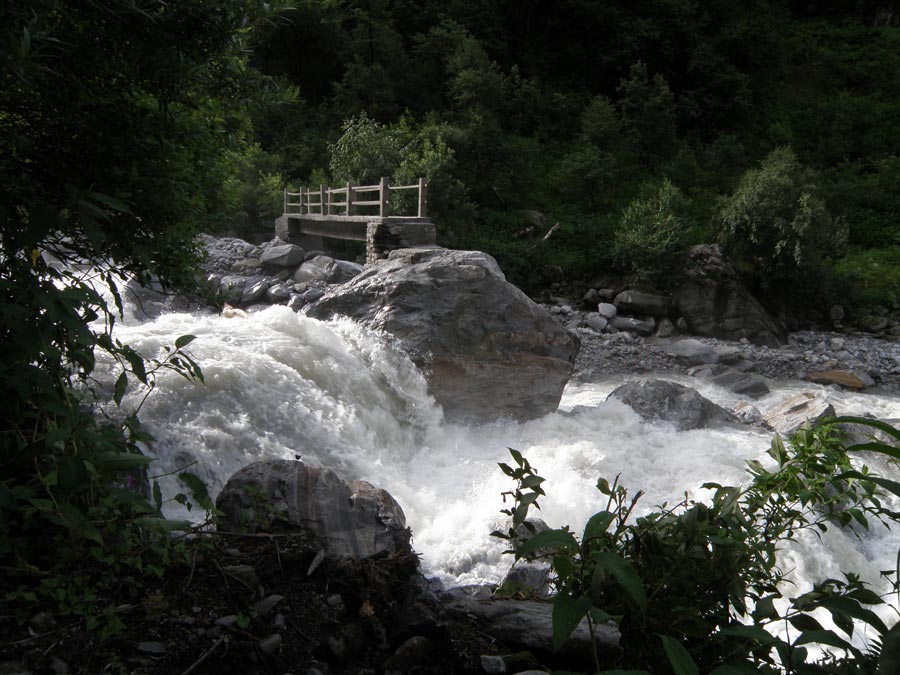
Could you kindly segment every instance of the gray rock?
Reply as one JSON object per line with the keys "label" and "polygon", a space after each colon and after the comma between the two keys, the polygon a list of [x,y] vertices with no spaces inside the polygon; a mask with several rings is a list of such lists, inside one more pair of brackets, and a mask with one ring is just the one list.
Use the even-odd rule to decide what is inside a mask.
{"label": "gray rock", "polygon": [[762,416],[759,410],[749,402],[745,401],[740,401],[732,407],[731,412],[741,423],[754,425],[761,422]]}
{"label": "gray rock", "polygon": [[843,321],[845,314],[843,306],[839,305],[832,305],[828,310],[828,317],[832,324],[839,325]]}
{"label": "gray rock", "polygon": [[608,319],[613,319],[617,314],[617,309],[615,305],[610,303],[603,302],[598,304],[598,313],[602,316]]}
{"label": "gray rock", "polygon": [[669,318],[664,317],[659,319],[657,324],[656,337],[664,338],[673,336],[677,331],[675,326]]}
{"label": "gray rock", "polygon": [[[552,631],[552,604],[544,602],[494,599],[488,600],[478,600],[461,593],[451,592],[444,594],[445,609],[452,615],[476,622],[481,631],[509,647],[545,654],[553,654]],[[583,619],[558,652],[560,656],[575,659],[589,659],[591,652],[591,638],[586,619]],[[606,658],[616,657],[620,652],[619,644],[620,634],[614,625],[604,624],[595,627],[595,642],[599,656]]]}
{"label": "gray rock", "polygon": [[264,638],[259,641],[259,648],[264,652],[271,655],[277,654],[282,644],[283,640],[282,636],[278,633],[275,633]]}
{"label": "gray rock", "polygon": [[283,599],[283,596],[279,595],[271,595],[253,604],[251,608],[256,615],[260,617],[264,616],[271,612]]}
{"label": "gray rock", "polygon": [[753,374],[740,372],[730,371],[713,377],[712,382],[737,394],[748,396],[755,399],[762,397],[770,392],[765,380],[761,376]]}
{"label": "gray rock", "polygon": [[304,298],[300,295],[296,294],[292,294],[287,304],[290,309],[295,312],[299,312],[301,308],[307,304]]}
{"label": "gray rock", "polygon": [[791,397],[782,403],[765,412],[762,420],[765,426],[785,436],[793,434],[808,422],[812,424],[826,417],[833,417],[835,413],[834,407],[823,398],[809,392],[802,392]]}
{"label": "gray rock", "polygon": [[155,655],[161,655],[166,653],[166,648],[164,644],[160,642],[149,641],[139,642],[136,650],[141,653]]}
{"label": "gray rock", "polygon": [[888,325],[888,319],[882,315],[878,317],[875,317],[863,323],[862,327],[866,332],[877,333],[883,331]]}
{"label": "gray rock", "polygon": [[740,358],[741,350],[737,347],[730,345],[713,345],[713,350],[717,356],[720,363],[731,365],[737,363]]}
{"label": "gray rock", "polygon": [[435,646],[431,640],[422,636],[413,636],[399,646],[384,665],[385,672],[408,673],[414,668],[432,663]]}
{"label": "gray rock", "polygon": [[507,671],[506,661],[501,656],[491,655],[480,655],[480,662],[483,671],[489,675],[504,675]]}
{"label": "gray rock", "polygon": [[236,564],[234,565],[227,565],[222,568],[224,572],[240,581],[250,590],[255,591],[261,585],[261,581],[254,567],[248,564]]}
{"label": "gray rock", "polygon": [[644,336],[648,336],[652,335],[656,327],[656,323],[652,317],[645,319],[640,319],[631,317],[617,316],[611,322],[612,326],[621,331],[629,331]]}
{"label": "gray rock", "polygon": [[267,278],[250,277],[247,284],[244,286],[239,303],[242,305],[248,305],[263,297],[268,289],[272,284],[272,280]]}
{"label": "gray rock", "polygon": [[555,410],[572,369],[579,344],[548,312],[506,281],[495,260],[482,252],[439,249],[402,249],[391,252],[389,259],[375,263],[350,282],[333,290],[305,310],[313,318],[325,319],[342,314],[373,328],[380,329],[396,337],[427,378],[431,392],[451,420],[484,421],[507,417],[523,420],[538,417]]}
{"label": "gray rock", "polygon": [[551,594],[550,575],[550,567],[548,563],[519,561],[510,568],[500,587],[511,593],[520,593],[527,597],[547,598]]}
{"label": "gray rock", "polygon": [[325,296],[325,291],[321,289],[317,288],[309,288],[302,293],[302,297],[305,303],[311,303],[316,301]]}
{"label": "gray rock", "polygon": [[669,355],[674,357],[679,363],[690,366],[694,365],[711,364],[718,363],[719,357],[713,348],[706,344],[695,339],[682,339],[668,345],[664,348],[664,352]]}
{"label": "gray rock", "polygon": [[628,405],[645,420],[671,423],[677,430],[687,430],[713,426],[731,419],[729,413],[690,388],[673,382],[659,380],[628,382],[614,390],[607,399],[617,399]]}
{"label": "gray rock", "polygon": [[740,278],[739,274],[718,245],[703,245],[690,248],[682,265],[681,278],[677,280],[673,300],[692,332],[700,335],[735,340],[745,337],[756,344],[776,346],[787,342],[787,333],[750,293]]}
{"label": "gray rock", "polygon": [[643,292],[636,290],[626,290],[619,293],[615,298],[614,303],[619,312],[648,315],[655,317],[666,317],[672,313],[673,307],[671,299],[667,296]]}
{"label": "gray rock", "polygon": [[51,670],[54,674],[59,675],[65,675],[71,673],[71,669],[69,665],[64,661],[57,657],[54,657],[51,661]]}
{"label": "gray rock", "polygon": [[266,292],[266,297],[269,302],[275,304],[281,303],[287,301],[291,298],[291,292],[283,283],[276,283],[268,288]]}
{"label": "gray rock", "polygon": [[320,280],[326,283],[333,284],[345,283],[361,272],[363,267],[346,261],[340,261],[324,255],[319,255],[308,259],[299,267],[294,275],[294,281],[298,283]]}
{"label": "gray rock", "polygon": [[592,289],[588,290],[585,294],[582,299],[582,307],[586,309],[595,309],[600,301],[600,297],[597,289]]}
{"label": "gray rock", "polygon": [[260,260],[261,264],[277,267],[296,267],[305,261],[306,251],[302,248],[294,244],[283,244],[269,247],[261,253]]}
{"label": "gray rock", "polygon": [[606,328],[608,324],[608,320],[598,314],[591,314],[586,317],[585,324],[592,329],[598,332],[603,332]]}
{"label": "gray rock", "polygon": [[302,462],[286,460],[266,460],[252,463],[231,476],[215,502],[222,514],[217,520],[217,528],[223,531],[264,531],[293,530],[306,532],[316,540],[315,547],[319,547],[332,557],[360,559],[377,554],[410,554],[409,534],[402,509],[388,493],[363,481],[344,482],[332,470],[310,466]]}

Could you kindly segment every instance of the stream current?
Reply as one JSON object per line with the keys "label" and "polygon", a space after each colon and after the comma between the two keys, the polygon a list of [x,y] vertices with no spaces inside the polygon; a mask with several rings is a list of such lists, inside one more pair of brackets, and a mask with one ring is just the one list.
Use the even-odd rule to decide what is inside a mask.
{"label": "stream current", "polygon": [[[605,399],[614,388],[631,377],[614,377],[595,383],[569,383],[557,412],[525,423],[501,422],[478,426],[447,424],[415,365],[387,338],[347,320],[320,322],[275,305],[240,319],[200,313],[165,313],[151,320],[127,319],[116,327],[116,337],[148,357],[157,357],[182,334],[197,336],[188,349],[203,369],[205,384],[190,383],[174,372],[163,372],[139,412],[144,426],[157,440],[150,453],[160,458],[151,467],[160,475],[185,467],[206,481],[214,498],[232,473],[259,458],[295,458],[332,468],[346,479],[360,478],[389,491],[404,508],[425,573],[451,585],[501,581],[512,560],[489,532],[503,526],[501,493],[512,486],[496,465],[509,460],[507,446],[520,450],[547,481],[539,515],[553,528],[568,524],[577,532],[606,502],[594,487],[599,476],[619,480],[633,492],[645,490],[637,514],[684,497],[705,498],[704,481],[735,485],[748,482],[745,461],[756,458],[766,464],[771,435],[748,427],[677,431],[668,425],[643,422],[627,405]],[[825,577],[842,578],[842,570],[859,572],[882,593],[888,589],[878,572],[896,568],[900,533],[875,526],[871,532],[831,531],[821,540],[805,536],[781,553],[781,565],[791,571],[798,594]],[[870,413],[882,418],[900,418],[900,398],[823,390],[840,415]],[[739,397],[702,380],[659,372],[658,376],[691,386],[716,403],[730,408]],[[755,404],[764,411],[800,390],[822,390],[807,383],[771,383],[772,392]],[[98,365],[97,376],[107,383],[109,400],[116,373],[109,362]],[[195,518],[202,515],[171,502],[167,516]],[[144,392],[133,391],[122,402],[126,411],[139,405]],[[173,478],[161,479],[164,496],[181,490]],[[897,618],[890,604],[879,611],[890,624]],[[875,472],[891,475],[895,468],[878,464]]]}

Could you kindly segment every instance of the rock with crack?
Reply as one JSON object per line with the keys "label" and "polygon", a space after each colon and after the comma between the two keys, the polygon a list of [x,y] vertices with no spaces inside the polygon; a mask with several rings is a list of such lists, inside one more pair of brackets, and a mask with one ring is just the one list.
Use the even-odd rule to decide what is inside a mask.
{"label": "rock with crack", "polygon": [[822,419],[835,416],[835,410],[831,404],[821,397],[809,392],[802,392],[789,398],[780,404],[765,412],[762,419],[765,426],[785,436],[789,436],[797,431],[806,423],[814,424]]}
{"label": "rock with crack", "polygon": [[500,418],[531,419],[555,411],[572,370],[579,343],[544,309],[507,281],[493,258],[482,252],[429,248],[396,250],[343,286],[333,288],[322,298],[303,309],[309,316],[323,320],[340,314],[396,337],[426,378],[431,392],[450,420],[482,422]]}
{"label": "rock with crack", "polygon": [[232,475],[216,500],[216,507],[222,514],[216,519],[219,531],[248,532],[299,531],[308,533],[328,557],[360,559],[377,555],[411,555],[410,536],[402,509],[389,493],[360,480],[345,482],[333,471],[290,460],[265,460],[252,463]]}

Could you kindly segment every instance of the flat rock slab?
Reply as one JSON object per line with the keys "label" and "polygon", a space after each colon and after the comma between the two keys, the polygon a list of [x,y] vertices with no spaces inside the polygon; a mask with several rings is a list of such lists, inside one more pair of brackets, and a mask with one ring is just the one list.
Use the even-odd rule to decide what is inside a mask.
{"label": "flat rock slab", "polygon": [[718,363],[719,357],[714,348],[698,340],[689,338],[676,341],[665,347],[664,352],[671,356],[684,365],[693,366],[693,365],[712,364]]}
{"label": "flat rock slab", "polygon": [[667,296],[649,293],[636,290],[626,290],[619,293],[614,300],[614,304],[618,311],[628,314],[643,314],[659,318],[669,316],[673,313],[674,307],[671,298]]}
{"label": "flat rock slab", "polygon": [[788,436],[796,432],[806,423],[814,424],[822,419],[835,416],[835,408],[822,397],[810,392],[802,392],[791,397],[777,406],[765,412],[762,419],[764,425],[784,436]]}

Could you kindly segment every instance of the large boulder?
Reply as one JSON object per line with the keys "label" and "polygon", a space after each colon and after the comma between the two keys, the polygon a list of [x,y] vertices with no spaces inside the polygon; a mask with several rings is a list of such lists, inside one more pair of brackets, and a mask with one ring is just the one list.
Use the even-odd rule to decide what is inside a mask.
{"label": "large boulder", "polygon": [[315,280],[320,280],[330,284],[338,284],[346,282],[360,273],[364,269],[360,265],[346,261],[342,261],[323,255],[315,255],[301,264],[294,275],[294,281],[298,283],[309,282]]}
{"label": "large boulder", "polygon": [[522,420],[538,417],[556,410],[563,390],[572,372],[579,343],[542,308],[507,281],[492,256],[479,252],[431,248],[396,250],[343,286],[337,287],[304,310],[311,317],[326,319],[340,314],[395,336],[428,380],[430,392],[443,407],[448,419],[478,422],[507,417]]}
{"label": "large boulder", "polygon": [[684,317],[691,331],[700,335],[731,340],[746,338],[756,344],[774,347],[787,343],[786,329],[774,319],[750,293],[732,264],[718,245],[701,245],[690,248],[682,267],[681,279],[677,283],[673,298],[678,310]]}
{"label": "large boulder", "polygon": [[216,507],[221,513],[217,518],[217,528],[221,531],[257,532],[300,531],[308,533],[328,557],[360,559],[376,555],[411,554],[410,535],[402,509],[389,493],[360,480],[345,482],[333,471],[292,460],[265,460],[252,463],[231,476],[216,500]]}
{"label": "large boulder", "polygon": [[693,389],[673,382],[660,380],[630,382],[622,385],[609,394],[608,399],[617,399],[628,405],[645,420],[671,423],[677,430],[687,430],[714,426],[719,423],[733,421],[732,416],[722,408],[707,399]]}

